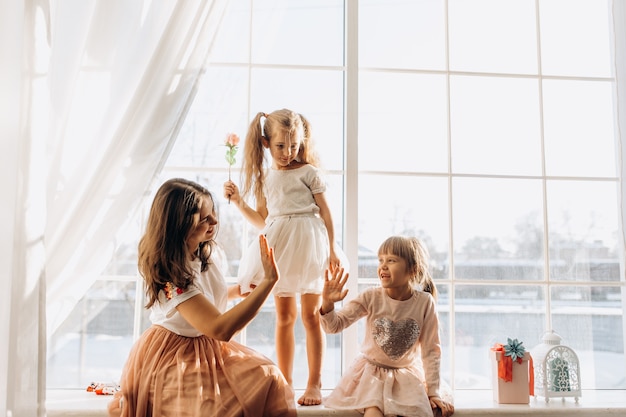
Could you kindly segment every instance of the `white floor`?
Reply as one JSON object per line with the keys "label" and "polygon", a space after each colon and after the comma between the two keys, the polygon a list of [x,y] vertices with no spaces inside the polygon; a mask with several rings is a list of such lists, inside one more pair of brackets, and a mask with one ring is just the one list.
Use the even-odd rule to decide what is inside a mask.
{"label": "white floor", "polygon": [[[530,403],[521,405],[505,404],[499,404],[493,401],[492,390],[460,390],[455,393],[455,417],[487,417],[506,416],[529,417],[591,417],[614,416],[626,417],[626,390],[584,391],[577,404],[573,398],[559,399],[552,399],[547,404],[543,398],[530,397]],[[111,400],[111,396],[101,396],[81,390],[49,390],[47,394],[47,417],[107,417],[106,405]],[[313,407],[298,407],[299,416],[315,417],[330,416],[360,416],[356,412],[342,413],[319,406]]]}

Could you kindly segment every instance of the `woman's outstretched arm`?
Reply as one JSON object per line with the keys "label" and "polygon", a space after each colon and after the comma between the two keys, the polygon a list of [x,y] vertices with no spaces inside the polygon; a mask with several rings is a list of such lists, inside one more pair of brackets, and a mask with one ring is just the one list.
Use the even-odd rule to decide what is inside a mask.
{"label": "woman's outstretched arm", "polygon": [[275,261],[273,249],[269,247],[266,236],[260,235],[260,250],[265,276],[254,291],[228,311],[222,313],[201,293],[178,305],[177,309],[184,319],[201,332],[209,337],[224,341],[229,340],[255,317],[269,295],[279,278],[279,271]]}

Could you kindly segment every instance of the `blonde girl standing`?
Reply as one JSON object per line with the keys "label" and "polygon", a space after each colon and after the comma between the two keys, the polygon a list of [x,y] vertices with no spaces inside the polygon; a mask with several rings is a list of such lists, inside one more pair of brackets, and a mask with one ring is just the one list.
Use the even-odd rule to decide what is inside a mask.
{"label": "blonde girl standing", "polygon": [[[306,349],[309,374],[306,390],[297,402],[301,405],[317,405],[321,403],[321,372],[326,338],[320,326],[319,310],[326,268],[336,269],[346,257],[335,243],[333,220],[325,196],[326,186],[318,165],[318,159],[312,147],[310,124],[304,116],[288,109],[281,109],[268,114],[261,112],[256,115],[250,124],[245,141],[242,169],[242,192],[232,180],[224,183],[224,196],[237,206],[245,218],[265,236],[274,250],[281,277],[273,291],[276,309],[276,348],[278,365],[288,382],[292,385],[297,310],[296,295],[300,294],[301,316],[306,336]],[[254,242],[241,259],[238,276],[242,294],[250,292],[263,275],[257,247],[258,242]],[[248,205],[243,198],[252,195],[256,203],[255,208]],[[266,150],[272,160],[267,164]]]}
{"label": "blonde girl standing", "polygon": [[393,236],[384,241],[378,251],[378,275],[381,286],[369,288],[359,294],[339,311],[334,310],[334,303],[343,300],[348,293],[344,287],[348,277],[341,268],[326,274],[321,311],[323,330],[336,334],[365,316],[366,329],[360,355],[342,377],[337,386],[323,402],[326,407],[345,410],[356,410],[368,417],[396,416],[415,417],[432,417],[434,413],[447,417],[454,413],[451,390],[440,381],[440,366],[441,350],[439,334],[439,323],[435,305],[437,292],[428,268],[428,252],[418,239],[413,237]]}

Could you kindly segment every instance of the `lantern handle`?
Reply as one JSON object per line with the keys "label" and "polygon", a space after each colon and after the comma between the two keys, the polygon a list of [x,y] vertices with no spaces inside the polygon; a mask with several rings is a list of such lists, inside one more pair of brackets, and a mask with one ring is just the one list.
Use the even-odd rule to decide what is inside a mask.
{"label": "lantern handle", "polygon": [[546,344],[553,345],[560,345],[563,338],[557,333],[553,330],[552,329],[544,331],[544,332],[542,336],[542,342]]}

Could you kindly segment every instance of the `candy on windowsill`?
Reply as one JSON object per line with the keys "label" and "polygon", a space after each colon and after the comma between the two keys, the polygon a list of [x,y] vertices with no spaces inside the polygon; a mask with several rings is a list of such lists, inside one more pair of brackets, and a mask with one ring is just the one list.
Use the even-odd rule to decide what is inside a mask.
{"label": "candy on windowsill", "polygon": [[116,392],[120,390],[120,386],[115,383],[102,383],[92,382],[86,389],[87,392],[93,392],[97,395],[112,395]]}

